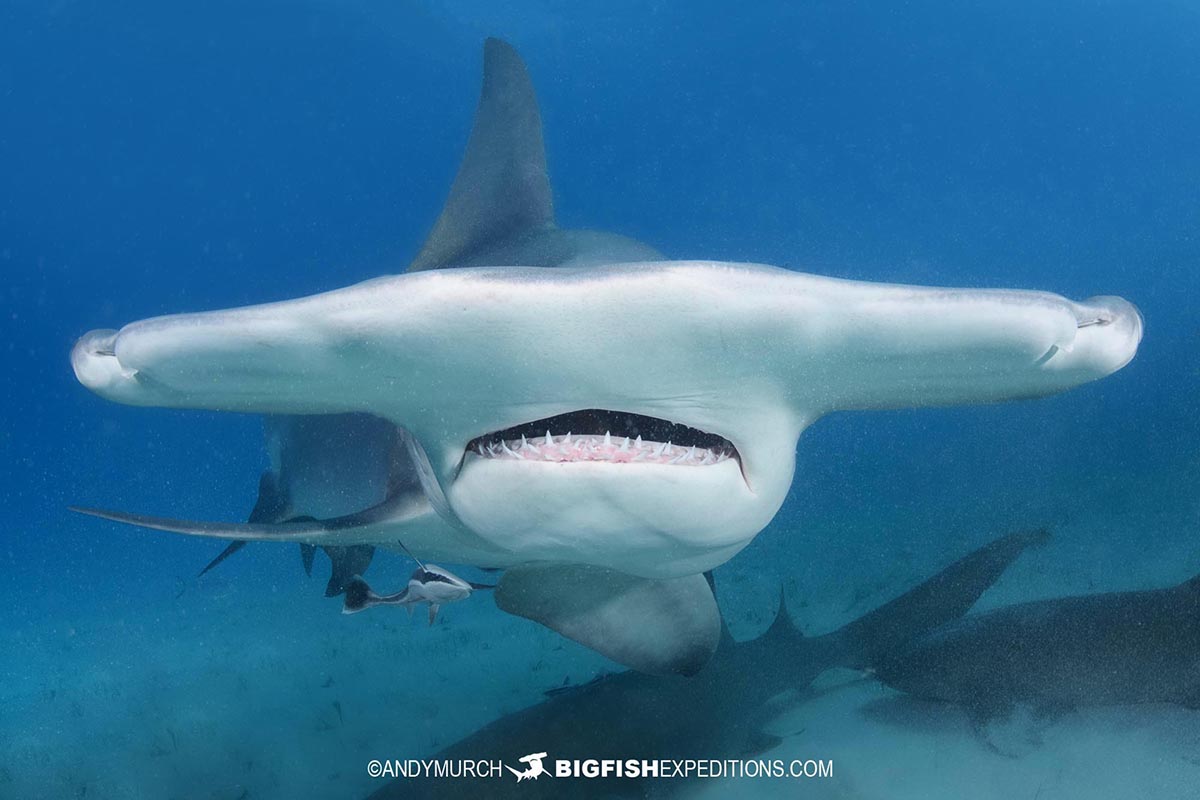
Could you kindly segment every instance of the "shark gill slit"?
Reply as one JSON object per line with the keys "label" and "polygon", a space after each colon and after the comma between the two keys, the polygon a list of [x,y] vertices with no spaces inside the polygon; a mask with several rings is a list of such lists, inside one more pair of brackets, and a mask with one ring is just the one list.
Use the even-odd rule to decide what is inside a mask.
{"label": "shark gill slit", "polygon": [[706,466],[732,459],[742,461],[732,442],[722,436],[680,423],[640,414],[600,409],[584,409],[532,421],[480,436],[468,443],[465,454],[490,459],[528,460],[560,463],[584,461],[614,463],[667,464],[685,466]]}

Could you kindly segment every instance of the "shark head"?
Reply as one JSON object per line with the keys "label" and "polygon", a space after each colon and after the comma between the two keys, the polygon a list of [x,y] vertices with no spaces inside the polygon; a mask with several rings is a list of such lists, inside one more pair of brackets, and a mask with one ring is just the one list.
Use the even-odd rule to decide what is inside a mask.
{"label": "shark head", "polygon": [[764,527],[781,505],[793,477],[795,446],[803,429],[828,411],[988,402],[1045,395],[1109,374],[1131,359],[1141,335],[1141,316],[1123,299],[1100,298],[1080,303],[1036,292],[931,289],[834,280],[770,267],[710,262],[653,262],[573,270],[546,268],[467,268],[411,273],[304,299],[244,309],[165,317],[133,324],[117,333],[91,333],[77,344],[73,358],[81,382],[107,398],[133,404],[289,414],[368,412],[408,430],[422,447],[452,515],[496,553],[497,565],[538,561],[588,563],[655,578],[693,574],[725,561]]}
{"label": "shark head", "polygon": [[[485,84],[465,159],[434,231],[408,273],[302,299],[256,307],[158,318],[83,336],[71,355],[79,381],[102,396],[122,403],[290,414],[370,413],[411,433],[431,466],[426,482],[443,516],[470,533],[495,566],[540,561],[591,564],[654,578],[696,574],[728,560],[773,518],[792,483],[797,440],[807,425],[833,410],[977,403],[1046,395],[1110,374],[1133,358],[1143,329],[1138,311],[1120,298],[1102,297],[1076,303],[1051,294],[1010,290],[957,290],[843,281],[754,264],[623,260],[657,256],[651,248],[616,235],[555,228],[537,106],[524,66],[511,47],[490,39],[485,50]],[[456,266],[494,261],[522,266]]]}
{"label": "shark head", "polygon": [[[661,262],[595,268],[579,273],[539,271],[458,273],[460,304],[490,318],[488,342],[475,342],[463,371],[478,387],[455,386],[462,424],[457,435],[446,437],[452,404],[444,397],[429,401],[440,413],[428,426],[406,413],[396,415],[430,450],[450,507],[461,522],[493,543],[522,553],[522,559],[591,563],[650,577],[669,577],[711,570],[745,546],[776,515],[792,485],[797,441],[806,427],[829,411],[989,402],[1050,394],[1112,372],[1131,358],[1141,335],[1141,318],[1131,305],[1115,297],[1077,303],[1035,292],[971,292],[851,283],[752,265]],[[442,365],[456,360],[447,348]]]}
{"label": "shark head", "polygon": [[[715,606],[704,580],[672,584],[720,565],[748,543],[779,511],[793,480],[797,441],[806,427],[831,411],[983,403],[1048,395],[1111,374],[1135,356],[1143,321],[1131,303],[1110,296],[1075,302],[1045,292],[932,288],[838,280],[764,265],[706,261],[666,261],[651,247],[616,234],[556,227],[536,101],[523,64],[511,47],[490,39],[485,48],[485,84],[463,164],[431,236],[407,272],[315,296],[248,308],[161,317],[83,335],[71,354],[79,382],[107,399],[128,404],[293,415],[369,415],[390,424],[408,444],[407,475],[383,475],[383,484],[420,487],[355,515],[283,526],[192,523],[103,512],[108,518],[201,535],[343,544],[405,542],[419,557],[494,567],[546,564],[582,565],[569,581],[528,572],[521,592],[502,593],[515,608],[553,586],[555,598],[600,574],[582,606],[604,607],[616,573],[641,577],[661,596],[707,594],[705,617],[693,625],[703,653],[715,646]],[[580,640],[605,641],[620,634],[624,620],[610,619]],[[302,490],[286,492],[306,515],[319,517]],[[668,614],[647,641],[679,627]]]}

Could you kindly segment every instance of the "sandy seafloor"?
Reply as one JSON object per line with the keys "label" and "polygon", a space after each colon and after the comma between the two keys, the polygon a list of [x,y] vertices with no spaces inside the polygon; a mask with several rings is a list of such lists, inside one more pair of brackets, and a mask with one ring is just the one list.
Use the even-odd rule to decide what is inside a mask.
{"label": "sandy seafloor", "polygon": [[[151,575],[140,592],[136,575],[153,557],[153,534],[124,539],[132,578],[120,605],[108,604],[102,614],[82,602],[78,614],[41,615],[31,597],[17,623],[0,628],[0,753],[0,798],[194,798],[198,800],[361,797],[377,785],[364,772],[369,758],[424,757],[498,715],[537,701],[542,689],[584,680],[610,667],[601,658],[532,624],[500,613],[486,596],[444,610],[435,626],[391,608],[344,618],[336,601],[320,598],[321,576],[305,579],[293,554],[263,546],[201,580]],[[768,730],[784,738],[779,748],[760,757],[833,759],[834,779],[805,781],[798,790],[791,780],[705,781],[687,790],[699,797],[930,798],[1193,798],[1200,783],[1200,712],[1165,706],[1084,709],[1041,723],[1019,717],[989,732],[1007,755],[990,750],[957,708],[911,701],[853,672],[830,672],[813,689],[783,699]],[[768,624],[781,581],[797,618],[810,633],[828,630],[889,598],[995,532],[1018,524],[996,518],[997,498],[948,501],[941,514],[803,521],[796,502],[746,552],[718,572],[720,599],[736,637],[754,636]],[[1121,486],[1065,483],[1024,509],[1031,520],[1063,506],[1073,510],[1056,524],[1053,544],[1025,555],[980,602],[979,609],[1035,597],[1171,584],[1200,569],[1194,538],[1163,534],[1198,529],[1200,507],[1193,490],[1200,466],[1193,461]],[[381,585],[408,572],[409,564],[392,556],[378,560],[370,572]],[[46,586],[47,595],[70,596],[71,585]],[[196,546],[198,559],[214,547]],[[97,538],[122,534],[96,529]]]}

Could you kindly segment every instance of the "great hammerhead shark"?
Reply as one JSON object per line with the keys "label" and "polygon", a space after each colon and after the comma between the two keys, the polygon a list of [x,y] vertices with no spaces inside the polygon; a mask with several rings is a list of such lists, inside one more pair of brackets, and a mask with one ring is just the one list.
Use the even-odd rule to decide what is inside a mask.
{"label": "great hammerhead shark", "polygon": [[[870,669],[928,631],[961,617],[1025,549],[1048,539],[1046,531],[1012,533],[978,549],[897,598],[836,631],[817,637],[804,637],[793,624],[782,598],[776,619],[761,637],[736,643],[726,631],[714,656],[694,677],[650,676],[631,671],[607,675],[583,685],[553,690],[545,701],[495,720],[431,757],[437,760],[498,759],[508,764],[523,754],[538,751],[551,767],[560,760],[751,759],[781,742],[761,728],[771,718],[769,699],[786,692],[805,689],[821,672],[831,668]],[[678,779],[629,778],[585,779],[566,777],[519,786],[505,775],[495,779],[410,777],[398,779],[373,794],[370,800],[409,800],[476,796],[493,798],[566,797],[582,798],[663,797],[688,784]]]}
{"label": "great hammerhead shark", "polygon": [[616,234],[556,227],[537,104],[525,67],[511,46],[487,40],[482,94],[465,156],[442,214],[408,272],[301,299],[234,310],[167,316],[85,334],[71,353],[76,376],[87,388],[117,403],[268,413],[279,518],[244,524],[205,523],[92,510],[98,516],[159,529],[238,540],[288,541],[327,547],[406,545],[419,558],[506,570],[495,593],[499,607],[545,624],[625,664],[650,672],[696,672],[714,652],[721,634],[718,608],[703,574],[732,557],[772,520],[792,484],[797,439],[809,425],[830,411],[993,402],[1047,395],[1108,375],[1133,358],[1143,331],[1139,313],[1120,297],[1097,297],[1080,303],[1036,291],[928,288],[838,280],[762,265],[707,261],[667,261],[651,247]]}

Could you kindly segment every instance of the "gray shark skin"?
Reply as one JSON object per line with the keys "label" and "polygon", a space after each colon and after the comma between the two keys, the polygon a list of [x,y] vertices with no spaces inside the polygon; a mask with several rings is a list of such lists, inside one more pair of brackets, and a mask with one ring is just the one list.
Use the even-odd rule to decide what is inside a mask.
{"label": "gray shark skin", "polygon": [[[283,520],[286,515],[283,495],[276,489],[277,477],[275,473],[269,470],[261,475],[256,503],[249,516],[247,521],[251,523],[278,522]],[[243,540],[234,540],[199,572],[197,577],[201,577],[243,548],[248,543]],[[306,571],[311,574],[312,551],[309,549],[301,551]]]}
{"label": "gray shark skin", "polygon": [[[894,600],[838,630],[819,637],[805,638],[794,626],[783,603],[773,625],[759,638],[737,643],[726,634],[713,658],[693,677],[659,677],[630,672],[608,675],[583,685],[552,691],[546,701],[496,720],[432,756],[437,759],[498,759],[509,765],[528,753],[547,751],[550,765],[557,759],[615,759],[752,758],[781,741],[760,730],[770,715],[764,708],[769,699],[785,691],[803,689],[822,672],[832,667],[869,668],[910,639],[963,615],[1025,549],[1046,540],[1044,531],[1013,533],[980,548]],[[517,783],[506,776],[488,780],[399,778],[371,795],[371,800],[477,797],[644,797],[649,786],[636,779],[582,780],[544,776],[540,781]],[[652,780],[655,797],[685,788],[685,780]]]}
{"label": "gray shark skin", "polygon": [[[215,523],[88,509],[86,513],[143,527],[232,540],[265,540],[326,547],[389,547],[402,540],[420,559],[506,570],[496,596],[504,610],[535,620],[626,665],[654,672],[696,672],[720,639],[719,613],[703,574],[733,557],[774,518],[792,485],[799,436],[830,411],[999,402],[1048,395],[1112,374],[1135,357],[1143,320],[1131,303],[1111,296],[1075,302],[1045,292],[930,288],[838,280],[762,265],[709,261],[665,261],[653,248],[613,233],[556,228],[536,97],[522,61],[509,45],[489,39],[484,49],[484,84],[467,150],[442,214],[409,271],[315,296],[249,308],[162,317],[83,335],[71,353],[79,382],[116,403],[266,413],[279,451],[276,486],[290,498],[289,518],[312,517],[310,522]],[[610,613],[615,602],[640,623],[632,626]]]}
{"label": "gray shark skin", "polygon": [[[248,518],[248,524],[312,523],[372,506],[393,495],[422,493],[396,427],[387,421],[363,414],[318,416],[268,416],[264,422],[270,468],[261,476],[255,505]],[[341,546],[333,544],[321,547],[330,560],[331,572],[324,596],[339,596],[352,576],[366,573],[375,549],[368,545]],[[204,575],[245,546],[247,540],[235,540],[199,572]],[[311,575],[316,547],[301,543],[302,563],[307,574]]]}
{"label": "gray shark skin", "polygon": [[876,677],[886,685],[922,699],[943,701],[965,706],[978,720],[1006,716],[1017,704],[1033,706],[1035,711],[1052,712],[1087,706],[1165,703],[1200,709],[1200,575],[1180,585],[1164,589],[1076,596],[1009,606],[958,620],[915,640],[876,668]]}
{"label": "gray shark skin", "polygon": [[506,43],[492,37],[485,42],[483,85],[472,131],[460,168],[441,214],[420,253],[409,267],[409,271],[456,267],[519,265],[545,267],[584,267],[603,264],[655,261],[664,258],[653,247],[621,235],[602,231],[561,229],[555,226],[552,193],[545,157],[540,112],[526,67],[516,50]]}

